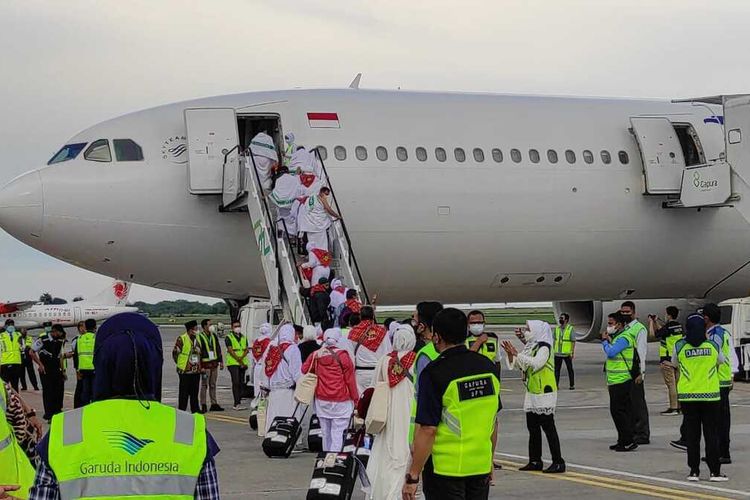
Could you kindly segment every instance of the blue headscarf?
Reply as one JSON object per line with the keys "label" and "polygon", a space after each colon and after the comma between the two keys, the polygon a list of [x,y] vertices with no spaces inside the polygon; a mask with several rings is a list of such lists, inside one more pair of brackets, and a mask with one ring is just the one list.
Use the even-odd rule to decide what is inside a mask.
{"label": "blue headscarf", "polygon": [[110,318],[103,323],[96,334],[94,358],[95,375],[94,382],[94,401],[116,398],[136,398],[140,400],[161,401],[163,353],[162,342],[158,327],[144,316],[136,313],[121,313]]}
{"label": "blue headscarf", "polygon": [[700,346],[707,338],[705,321],[702,315],[698,314],[691,314],[686,321],[686,331],[685,338],[688,343],[694,347]]}

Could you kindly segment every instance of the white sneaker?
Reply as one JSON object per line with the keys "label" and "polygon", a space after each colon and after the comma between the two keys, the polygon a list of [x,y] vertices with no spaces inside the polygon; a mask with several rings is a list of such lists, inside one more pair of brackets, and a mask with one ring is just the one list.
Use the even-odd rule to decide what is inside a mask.
{"label": "white sneaker", "polygon": [[235,405],[234,407],[233,405],[233,410],[238,411],[248,410],[247,409],[247,407],[239,405]]}
{"label": "white sneaker", "polygon": [[700,481],[700,478],[698,473],[689,473],[691,474],[687,477],[687,481],[696,482]]}
{"label": "white sneaker", "polygon": [[714,482],[723,482],[728,481],[728,477],[726,475],[719,473],[721,474],[711,474],[709,480],[709,481]]}

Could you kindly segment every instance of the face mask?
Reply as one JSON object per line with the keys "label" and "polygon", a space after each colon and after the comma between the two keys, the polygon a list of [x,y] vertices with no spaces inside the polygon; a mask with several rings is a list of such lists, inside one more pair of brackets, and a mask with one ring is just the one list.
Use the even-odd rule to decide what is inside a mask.
{"label": "face mask", "polygon": [[559,322],[559,323],[561,326],[565,324],[565,320],[564,319],[560,319]]}
{"label": "face mask", "polygon": [[633,314],[627,314],[621,313],[624,319],[628,321],[628,322],[632,321],[633,316],[631,315]]}
{"label": "face mask", "polygon": [[15,327],[11,325],[6,327],[6,331],[10,334],[14,333],[15,331]]}
{"label": "face mask", "polygon": [[484,329],[484,324],[470,324],[469,326],[469,330],[471,334],[477,336],[482,334]]}
{"label": "face mask", "polygon": [[616,329],[616,327],[614,326],[609,326],[608,324],[606,331],[607,329],[607,333],[611,335],[615,333]]}
{"label": "face mask", "polygon": [[240,327],[237,327],[233,329],[233,332],[236,334],[241,334],[241,330],[242,331]]}

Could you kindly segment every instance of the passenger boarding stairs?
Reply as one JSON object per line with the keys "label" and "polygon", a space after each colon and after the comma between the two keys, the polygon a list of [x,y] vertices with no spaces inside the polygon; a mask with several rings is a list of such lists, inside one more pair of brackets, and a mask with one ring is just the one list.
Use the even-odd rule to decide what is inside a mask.
{"label": "passenger boarding stairs", "polygon": [[[261,186],[253,155],[248,148],[247,156],[239,153],[239,145],[224,154],[222,205],[219,209],[224,212],[247,210],[258,247],[264,274],[273,308],[282,310],[285,319],[300,325],[312,324],[305,297],[301,294],[302,278],[298,265],[307,259],[297,255],[294,244],[287,231],[284,221],[278,217],[277,209],[268,199]],[[331,189],[332,207],[343,218],[334,222],[329,230],[329,250],[332,256],[331,266],[335,277],[342,279],[346,286],[357,290],[361,299],[369,302],[369,297],[353,251],[350,237],[328,173],[318,150],[313,149],[323,174],[321,182]]]}

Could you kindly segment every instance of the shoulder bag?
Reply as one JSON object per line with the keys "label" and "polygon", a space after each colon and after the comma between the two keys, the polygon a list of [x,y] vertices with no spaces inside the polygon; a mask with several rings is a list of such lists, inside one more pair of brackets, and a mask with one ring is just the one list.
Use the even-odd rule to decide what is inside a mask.
{"label": "shoulder bag", "polygon": [[387,360],[383,360],[383,366],[377,375],[375,386],[365,420],[366,433],[377,434],[381,433],[386,426],[390,403],[390,389],[387,375],[384,374],[388,369],[389,364]]}

